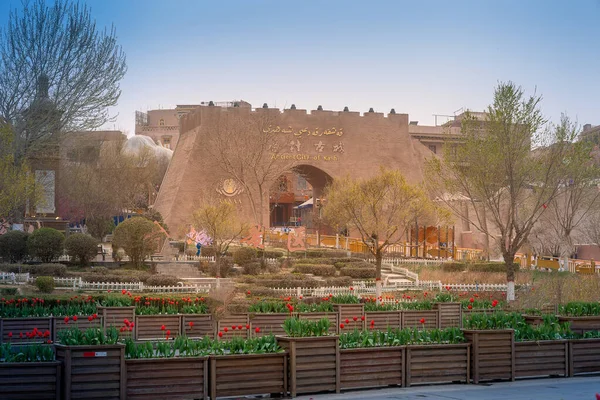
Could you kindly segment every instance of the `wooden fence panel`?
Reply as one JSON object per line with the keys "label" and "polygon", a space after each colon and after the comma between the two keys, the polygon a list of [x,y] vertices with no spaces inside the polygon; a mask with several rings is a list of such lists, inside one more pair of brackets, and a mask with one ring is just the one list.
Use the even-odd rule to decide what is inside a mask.
{"label": "wooden fence panel", "polygon": [[340,349],[340,383],[341,389],[378,387],[393,385],[403,385],[404,375],[404,359],[405,347],[387,347],[371,348],[349,349]]}
{"label": "wooden fence panel", "polygon": [[[52,317],[35,317],[31,318],[10,318],[0,319],[0,339],[2,343],[10,342],[14,344],[27,343],[41,343],[53,339],[52,328]],[[26,334],[32,332],[35,328],[44,333],[48,331],[50,335],[44,338],[39,336],[28,338]]]}
{"label": "wooden fence panel", "polygon": [[515,360],[514,354],[515,350],[514,335],[514,330],[463,330],[465,338],[472,345],[471,352],[471,376],[475,384],[485,380],[506,379],[511,380],[515,380],[515,368],[514,364]]}
{"label": "wooden fence panel", "polygon": [[405,382],[406,386],[419,383],[424,384],[452,382],[469,382],[470,362],[470,344],[467,343],[463,344],[423,345],[406,347],[406,369]]}
{"label": "wooden fence panel", "polygon": [[582,339],[580,340],[571,340],[569,343],[569,375],[572,376],[587,373],[595,373],[600,372],[600,339]]}
{"label": "wooden fence panel", "polygon": [[519,342],[515,343],[515,378],[547,376],[568,376],[568,341],[564,340],[550,340],[552,341],[529,342]]}
{"label": "wooden fence panel", "polygon": [[[402,310],[402,322],[401,324],[402,328],[423,328],[423,325],[425,329],[434,329],[438,327],[438,310]],[[425,319],[425,324],[420,324],[421,319]]]}
{"label": "wooden fence panel", "polygon": [[[170,337],[175,337],[181,335],[182,315],[139,315],[135,317],[135,340],[147,340],[164,339],[168,330],[170,333]],[[165,330],[161,329],[164,324]]]}
{"label": "wooden fence panel", "polygon": [[[192,338],[201,338],[207,336],[214,339],[216,325],[215,327],[213,318],[211,314],[182,314],[182,331],[187,337]],[[190,326],[190,322],[194,324]]]}
{"label": "wooden fence panel", "polygon": [[[388,327],[393,329],[398,328],[402,328],[402,311],[376,311],[374,312],[365,312],[365,325],[366,329],[371,329],[372,326],[374,330],[387,330]],[[372,320],[375,321],[374,325],[371,325]]]}
{"label": "wooden fence panel", "polygon": [[4,400],[21,400],[25,399],[46,400],[60,400],[61,393],[60,389],[61,377],[61,363],[57,361],[50,362],[5,363],[0,363],[0,397]]}

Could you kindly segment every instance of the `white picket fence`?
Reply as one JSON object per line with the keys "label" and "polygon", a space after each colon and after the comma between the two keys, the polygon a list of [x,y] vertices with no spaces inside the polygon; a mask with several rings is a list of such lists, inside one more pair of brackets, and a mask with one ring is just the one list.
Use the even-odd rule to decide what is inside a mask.
{"label": "white picket fence", "polygon": [[208,292],[214,287],[220,286],[218,280],[212,283],[187,285],[181,282],[176,286],[152,286],[146,285],[142,282],[90,282],[84,281],[80,278],[67,278],[55,277],[54,280],[57,289],[87,290],[102,291],[112,291],[119,292],[123,290],[131,292],[144,292],[167,293],[204,293]]}
{"label": "white picket fence", "polygon": [[14,273],[0,272],[0,284],[15,284],[26,283],[30,280],[30,276],[29,273]]}
{"label": "white picket fence", "polygon": [[391,265],[390,270],[394,273],[405,276],[410,279],[414,280],[418,285],[419,278],[418,274],[409,270],[405,268],[394,265]]}
{"label": "white picket fence", "polygon": [[[385,264],[398,265],[434,265],[436,266],[441,264],[444,262],[443,260],[425,259],[396,258],[392,258],[384,257],[381,262]],[[372,258],[365,260],[374,264],[376,260]]]}

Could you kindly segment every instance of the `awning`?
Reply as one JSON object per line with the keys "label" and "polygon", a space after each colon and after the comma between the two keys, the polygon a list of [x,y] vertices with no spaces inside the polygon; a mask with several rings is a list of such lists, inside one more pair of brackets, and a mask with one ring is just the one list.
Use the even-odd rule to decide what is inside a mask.
{"label": "awning", "polygon": [[313,206],[313,198],[310,198],[310,199],[299,205],[293,208],[296,209],[301,209],[311,207]]}

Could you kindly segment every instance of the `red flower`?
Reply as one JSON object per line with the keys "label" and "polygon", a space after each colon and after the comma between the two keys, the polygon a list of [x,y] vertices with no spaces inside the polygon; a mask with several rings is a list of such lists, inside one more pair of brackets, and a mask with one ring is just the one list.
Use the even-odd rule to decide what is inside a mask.
{"label": "red flower", "polygon": [[166,329],[165,325],[161,325],[161,330],[165,331],[164,330]]}
{"label": "red flower", "polygon": [[301,294],[299,297],[300,300],[304,298],[303,297]]}
{"label": "red flower", "polygon": [[88,316],[88,321],[91,322],[93,321],[93,316]]}
{"label": "red flower", "polygon": [[130,323],[130,326],[128,327],[133,328],[134,327],[134,323]]}
{"label": "red flower", "polygon": [[243,328],[243,326],[242,325],[238,325],[238,330],[242,330]]}
{"label": "red flower", "polygon": [[170,336],[170,330],[168,330],[167,329],[166,334],[167,337]]}
{"label": "red flower", "polygon": [[346,325],[347,324],[349,323],[349,319],[347,317],[345,320]]}
{"label": "red flower", "polygon": [[75,321],[75,323],[78,319],[78,318],[76,315],[72,317],[73,321]]}
{"label": "red flower", "polygon": [[228,328],[226,327],[225,326],[223,330],[225,331],[223,332],[228,332]]}
{"label": "red flower", "polygon": [[192,321],[189,322],[190,329],[192,329],[194,325],[194,322]]}
{"label": "red flower", "polygon": [[492,303],[492,307],[496,307],[498,305],[498,301],[497,300],[493,300]]}
{"label": "red flower", "polygon": [[231,330],[233,330],[237,329],[236,328],[235,324],[234,326],[233,324],[231,328],[233,329]]}
{"label": "red flower", "polygon": [[352,291],[355,289],[352,287],[349,288],[351,292]]}
{"label": "red flower", "polygon": [[65,324],[68,324],[69,320],[69,318],[67,315],[64,319]]}
{"label": "red flower", "polygon": [[9,338],[12,338],[13,337],[13,333],[11,332],[9,332],[8,335]]}
{"label": "red flower", "polygon": [[474,302],[474,298],[471,297],[469,300],[470,303],[473,303]]}
{"label": "red flower", "polygon": [[260,333],[260,328],[258,327],[256,327],[255,330],[256,333]]}
{"label": "red flower", "polygon": [[467,308],[470,310],[473,308],[471,304],[469,304]]}
{"label": "red flower", "polygon": [[449,291],[451,290],[450,286],[446,286],[446,290]]}
{"label": "red flower", "polygon": [[340,323],[340,329],[344,329],[344,323]]}
{"label": "red flower", "polygon": [[130,333],[132,331],[133,329],[133,328],[131,325],[129,328]]}
{"label": "red flower", "polygon": [[365,321],[365,316],[363,316],[365,315],[361,316],[361,321]]}
{"label": "red flower", "polygon": [[250,329],[250,325],[248,323],[246,326],[246,329],[250,330],[248,329]]}
{"label": "red flower", "polygon": [[19,335],[20,338],[22,339],[24,336],[22,332],[20,332]]}
{"label": "red flower", "polygon": [[50,335],[50,331],[48,330],[47,329],[44,333],[44,337],[49,337]]}
{"label": "red flower", "polygon": [[353,319],[355,322],[358,320],[358,317],[354,316]]}
{"label": "red flower", "polygon": [[425,318],[421,318],[420,321],[421,324],[425,324]]}
{"label": "red flower", "polygon": [[371,320],[370,325],[374,326],[375,325],[375,321],[373,320]]}
{"label": "red flower", "polygon": [[218,332],[218,336],[221,337],[223,336],[223,332],[219,331],[221,332]]}
{"label": "red flower", "polygon": [[93,315],[94,320],[95,319],[99,318],[98,317],[98,316],[95,312]]}
{"label": "red flower", "polygon": [[124,319],[124,324],[128,326],[130,322],[128,319]]}
{"label": "red flower", "polygon": [[128,292],[124,289],[122,291],[123,296],[124,295]]}
{"label": "red flower", "polygon": [[247,295],[251,295],[251,291],[249,289],[247,292]]}

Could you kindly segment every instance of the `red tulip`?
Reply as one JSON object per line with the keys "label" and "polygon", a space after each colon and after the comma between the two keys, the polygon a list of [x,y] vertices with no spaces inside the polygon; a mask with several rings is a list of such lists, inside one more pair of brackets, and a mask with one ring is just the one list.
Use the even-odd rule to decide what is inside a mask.
{"label": "red tulip", "polygon": [[493,300],[492,303],[492,307],[496,307],[498,305],[498,301],[497,300]]}
{"label": "red tulip", "polygon": [[134,327],[134,323],[130,323],[129,327],[132,328]]}
{"label": "red tulip", "polygon": [[68,324],[69,320],[69,318],[67,315],[64,319],[65,324]]}
{"label": "red tulip", "polygon": [[124,289],[122,291],[123,296],[124,295],[125,295],[127,291]]}
{"label": "red tulip", "polygon": [[93,321],[93,316],[88,316],[88,321],[91,322]]}
{"label": "red tulip", "polygon": [[233,329],[231,330],[233,330],[237,329],[236,328],[235,324],[234,326],[233,324],[231,328]]}
{"label": "red tulip", "polygon": [[170,330],[167,330],[166,332],[166,336],[170,336]]}
{"label": "red tulip", "polygon": [[420,321],[421,324],[425,324],[425,318],[422,318]]}
{"label": "red tulip", "polygon": [[260,333],[260,328],[258,327],[256,327],[255,330],[256,333]]}
{"label": "red tulip", "polygon": [[251,291],[249,289],[247,292],[247,295],[251,295]]}
{"label": "red tulip", "polygon": [[78,317],[76,315],[72,317],[73,321],[77,321]]}
{"label": "red tulip", "polygon": [[164,330],[166,329],[165,325],[161,325],[161,330],[165,331]]}
{"label": "red tulip", "polygon": [[8,335],[9,338],[12,338],[13,337],[13,333],[11,332],[9,332]]}
{"label": "red tulip", "polygon": [[221,337],[223,336],[223,332],[219,331],[221,332],[218,332],[218,336]]}
{"label": "red tulip", "polygon": [[469,304],[467,308],[470,310],[473,308],[471,304]]}
{"label": "red tulip", "polygon": [[194,325],[194,322],[192,321],[189,322],[190,329],[192,329]]}
{"label": "red tulip", "polygon": [[304,298],[303,297],[301,294],[299,297],[300,300]]}
{"label": "red tulip", "polygon": [[243,328],[243,326],[242,325],[238,325],[238,330],[242,330]]}
{"label": "red tulip", "polygon": [[365,315],[361,316],[361,321],[365,321],[365,316],[363,316]]}
{"label": "red tulip", "polygon": [[344,323],[340,323],[340,329],[344,329]]}
{"label": "red tulip", "polygon": [[49,337],[50,335],[50,331],[48,330],[47,329],[44,333],[44,337]]}
{"label": "red tulip", "polygon": [[345,319],[345,323],[348,324],[349,323],[349,319],[347,319],[349,318]]}
{"label": "red tulip", "polygon": [[20,338],[22,339],[24,336],[22,332],[20,332],[19,335]]}
{"label": "red tulip", "polygon": [[129,328],[130,333],[132,331],[133,329],[133,328],[131,325]]}
{"label": "red tulip", "polygon": [[246,329],[250,330],[248,329],[250,329],[250,325],[248,323],[246,326]]}
{"label": "red tulip", "polygon": [[375,321],[373,320],[371,320],[370,324],[373,325],[375,325]]}
{"label": "red tulip", "polygon": [[94,320],[95,319],[99,318],[98,317],[98,316],[95,312],[93,315]]}
{"label": "red tulip", "polygon": [[471,303],[475,302],[474,301],[474,298],[470,298],[469,301]]}
{"label": "red tulip", "polygon": [[352,287],[350,287],[350,291],[353,291],[355,289]]}
{"label": "red tulip", "polygon": [[226,327],[225,326],[223,330],[225,331],[223,332],[228,332],[228,328]]}

